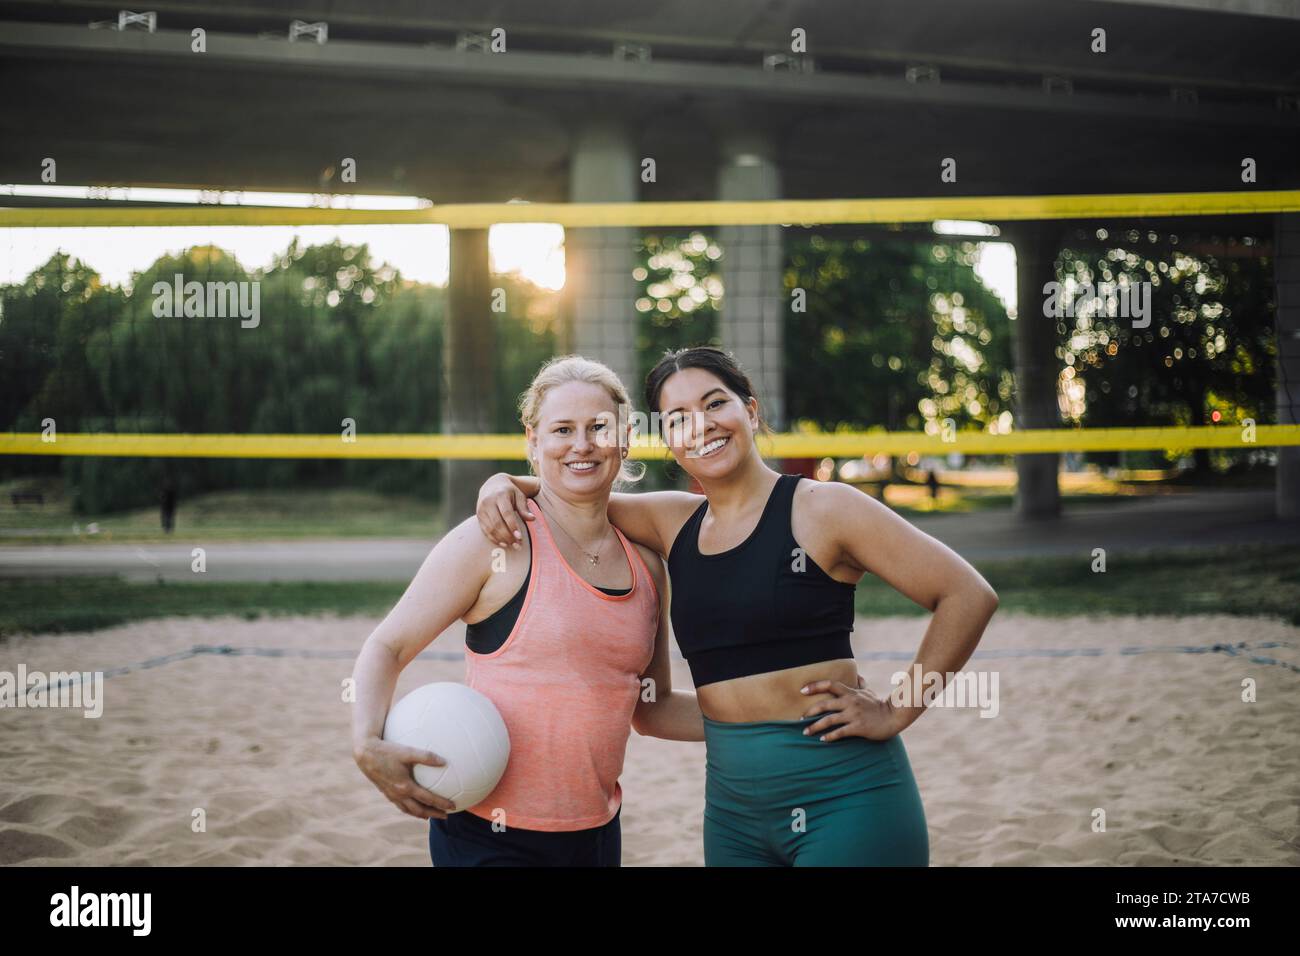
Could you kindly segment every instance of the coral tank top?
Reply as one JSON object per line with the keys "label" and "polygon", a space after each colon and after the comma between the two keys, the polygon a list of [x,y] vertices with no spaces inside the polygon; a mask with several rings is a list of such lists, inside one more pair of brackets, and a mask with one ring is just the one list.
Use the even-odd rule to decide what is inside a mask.
{"label": "coral tank top", "polygon": [[500,818],[506,827],[546,831],[571,831],[602,826],[614,817],[622,803],[620,778],[633,714],[641,693],[641,677],[652,660],[659,615],[658,594],[650,574],[639,554],[618,529],[614,529],[633,574],[632,590],[622,595],[607,595],[581,578],[561,556],[541,509],[529,499],[535,519],[530,525],[531,572],[522,612],[502,647],[486,655],[467,650],[466,684],[490,698],[506,723],[511,746],[508,765],[496,789],[467,811],[487,820]]}

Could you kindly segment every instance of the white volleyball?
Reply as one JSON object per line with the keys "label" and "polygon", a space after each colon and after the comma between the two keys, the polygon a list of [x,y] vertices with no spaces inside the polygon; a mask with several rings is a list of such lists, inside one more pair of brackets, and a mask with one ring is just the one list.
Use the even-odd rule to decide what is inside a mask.
{"label": "white volleyball", "polygon": [[506,725],[489,697],[462,684],[453,682],[435,682],[416,688],[392,706],[385,721],[383,739],[397,744],[434,752],[446,762],[444,766],[413,765],[413,776],[418,784],[454,803],[459,812],[479,803],[495,789],[506,767],[510,746]]}

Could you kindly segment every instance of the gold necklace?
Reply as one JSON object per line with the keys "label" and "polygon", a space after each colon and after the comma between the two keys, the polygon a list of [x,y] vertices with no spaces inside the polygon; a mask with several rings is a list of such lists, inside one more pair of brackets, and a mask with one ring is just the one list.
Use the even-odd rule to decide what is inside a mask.
{"label": "gold necklace", "polygon": [[[599,559],[599,547],[595,554],[589,552],[584,548],[577,541],[563,526],[554,515],[550,515],[549,518],[561,531],[588,559],[593,566],[598,565]],[[600,544],[603,548],[604,541],[608,538],[610,529],[612,531],[612,524],[608,524],[607,530],[600,540]],[[540,499],[538,503],[540,507]]]}

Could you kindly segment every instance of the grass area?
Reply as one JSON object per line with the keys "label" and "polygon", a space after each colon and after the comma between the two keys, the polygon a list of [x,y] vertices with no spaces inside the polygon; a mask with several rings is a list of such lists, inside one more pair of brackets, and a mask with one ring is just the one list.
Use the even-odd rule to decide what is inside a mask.
{"label": "grass area", "polygon": [[[84,515],[74,514],[62,478],[0,481],[0,544],[157,543],[200,536],[210,541],[369,537],[432,539],[445,532],[440,506],[416,498],[349,489],[246,490],[215,492],[180,500],[172,536],[162,533],[158,506],[122,512]],[[905,516],[1011,509],[1014,501],[1015,471],[1003,469],[942,472],[939,498],[932,500],[925,484],[891,483],[886,492],[887,504]],[[1121,505],[1150,495],[1178,493],[1202,488],[1183,476],[1176,487],[1168,472],[1130,473],[1114,479],[1095,472],[1062,472],[1059,479],[1063,509],[1097,505]],[[1251,474],[1238,476],[1216,476],[1206,487],[1223,488],[1271,487],[1272,475]],[[11,504],[11,491],[39,490],[45,497],[44,504]],[[858,485],[865,493],[875,493],[873,484]]]}
{"label": "grass area", "polygon": [[[1014,506],[1014,494],[1009,491],[977,491],[942,489],[937,500],[931,499],[925,487],[891,485],[885,493],[888,505],[899,514],[910,517],[934,514],[957,514],[981,511],[1008,510]],[[1083,505],[1117,505],[1140,500],[1142,496],[1111,493],[1061,493],[1062,510],[1067,510]]]}
{"label": "grass area", "polygon": [[53,633],[106,628],[133,621],[173,616],[211,617],[234,614],[250,621],[265,616],[331,613],[383,615],[395,604],[409,582],[214,582],[210,583],[128,582],[112,575],[51,578],[0,578],[0,635],[18,632]]}
{"label": "grass area", "polygon": [[440,509],[432,503],[413,498],[349,489],[249,490],[211,493],[179,502],[172,536],[161,531],[159,507],[99,515],[74,515],[69,501],[56,487],[48,493],[44,505],[12,505],[7,489],[0,487],[0,543],[82,544],[103,541],[139,543],[202,537],[208,541],[359,537],[434,538],[444,533]]}
{"label": "grass area", "polygon": [[[1236,474],[1213,474],[1201,476],[1173,470],[1127,470],[1113,477],[1094,469],[1075,472],[1061,471],[1058,476],[1062,509],[1069,510],[1080,507],[1119,505],[1155,496],[1214,490],[1252,490],[1271,489],[1275,482],[1273,469],[1260,469]],[[941,471],[938,476],[941,484],[937,498],[931,499],[922,470],[909,469],[909,482],[891,482],[886,491],[886,502],[896,511],[908,517],[939,514],[1012,509],[1017,473],[1011,468]],[[853,483],[867,494],[877,495],[878,485],[872,482]]]}
{"label": "grass area", "polygon": [[[1222,613],[1245,616],[1278,616],[1300,627],[1300,549],[1285,545],[1249,545],[1208,549],[1164,551],[1108,556],[1106,573],[1093,573],[1091,556],[1033,558],[978,562],[977,568],[999,594],[1000,610],[1051,616],[1081,614],[1184,614]],[[868,616],[927,613],[879,579],[869,575],[858,584],[856,605],[859,613]]]}
{"label": "grass area", "polygon": [[[1057,557],[980,562],[979,570],[999,593],[1001,610],[1056,616],[1079,614],[1188,614],[1221,613],[1245,616],[1277,616],[1300,626],[1300,550],[1290,546],[1248,546],[1110,557],[1106,573],[1092,573],[1090,557]],[[0,634],[91,630],[144,619],[178,615],[214,616],[235,614],[251,620],[261,616],[323,613],[383,615],[395,604],[408,582],[135,583],[110,577],[0,579]],[[857,587],[857,611],[864,616],[915,615],[927,613],[878,579],[868,575]]]}

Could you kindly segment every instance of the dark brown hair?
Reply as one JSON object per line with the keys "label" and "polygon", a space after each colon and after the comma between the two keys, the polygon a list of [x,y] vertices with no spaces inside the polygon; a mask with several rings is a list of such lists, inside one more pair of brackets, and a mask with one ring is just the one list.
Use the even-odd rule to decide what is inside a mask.
{"label": "dark brown hair", "polygon": [[[661,411],[659,401],[661,391],[667,379],[677,372],[691,368],[707,371],[722,381],[724,385],[746,403],[755,396],[753,386],[748,376],[730,353],[712,346],[695,346],[667,352],[646,377],[644,393],[648,412]],[[759,430],[766,433],[772,431],[759,413]]]}

